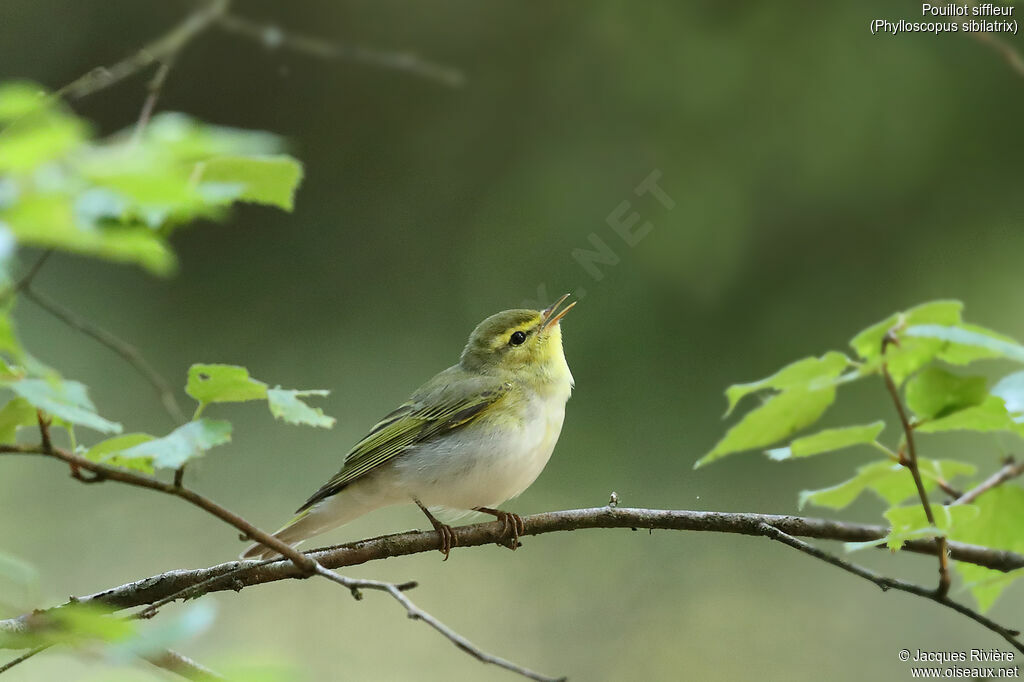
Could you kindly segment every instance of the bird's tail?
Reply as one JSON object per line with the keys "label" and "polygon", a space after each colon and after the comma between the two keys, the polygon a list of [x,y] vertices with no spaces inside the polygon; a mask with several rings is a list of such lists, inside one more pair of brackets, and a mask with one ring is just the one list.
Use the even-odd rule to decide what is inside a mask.
{"label": "bird's tail", "polygon": [[[275,537],[292,546],[296,546],[305,540],[323,530],[324,526],[323,519],[309,510],[304,510],[275,533]],[[240,559],[259,559],[264,560],[279,557],[279,553],[260,544],[253,544],[241,554]]]}

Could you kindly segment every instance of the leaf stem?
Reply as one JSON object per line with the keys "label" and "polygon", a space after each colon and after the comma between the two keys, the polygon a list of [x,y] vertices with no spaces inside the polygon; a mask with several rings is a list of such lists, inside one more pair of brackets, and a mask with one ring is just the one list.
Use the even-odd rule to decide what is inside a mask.
{"label": "leaf stem", "polygon": [[[888,367],[888,362],[884,357],[890,344],[898,344],[895,328],[888,330],[881,343],[881,351],[883,358],[881,369],[884,382],[892,399],[902,425],[906,442],[907,457],[899,459],[910,471],[929,525],[937,526],[923,482],[918,464],[916,445],[912,426]],[[948,543],[945,535],[937,535],[935,540],[939,564],[939,583],[935,592],[937,597],[944,598],[948,593],[951,582],[948,563]]]}

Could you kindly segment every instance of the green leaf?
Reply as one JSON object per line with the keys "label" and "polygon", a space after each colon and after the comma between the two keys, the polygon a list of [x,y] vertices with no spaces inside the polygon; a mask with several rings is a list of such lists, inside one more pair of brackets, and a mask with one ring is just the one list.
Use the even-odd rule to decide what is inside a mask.
{"label": "green leaf", "polygon": [[[884,540],[891,551],[898,551],[908,539],[947,534],[958,525],[976,518],[980,513],[975,505],[966,505],[947,506],[931,504],[931,510],[935,520],[935,526],[929,525],[923,506],[917,505],[890,508],[883,514],[892,527]],[[874,546],[876,542],[852,543],[847,545],[848,549],[858,549],[865,545]]]}
{"label": "green leaf", "polygon": [[159,275],[171,274],[176,266],[175,257],[162,237],[148,227],[136,224],[111,226],[82,224],[70,197],[53,194],[29,196],[4,213],[5,222],[19,244],[53,248],[123,263],[136,263]]}
{"label": "green leaf", "polygon": [[739,401],[748,394],[766,389],[785,390],[796,388],[813,390],[827,386],[847,367],[849,360],[844,354],[832,351],[827,353],[820,358],[809,357],[793,362],[772,375],[758,381],[730,386],[726,391],[728,403],[727,416],[731,413]]}
{"label": "green leaf", "polygon": [[[1024,554],[1024,489],[1014,484],[1004,484],[979,496],[973,504],[979,512],[976,517],[955,525],[950,537],[958,541]],[[1024,571],[1019,570],[1007,575],[1003,579],[991,580],[997,577],[1002,578],[1004,574],[996,571],[964,562],[954,563],[978,603],[981,611],[987,611],[1012,580],[1024,577]]]}
{"label": "green leaf", "polygon": [[17,83],[0,86],[0,122],[7,122],[0,150],[0,173],[28,174],[41,165],[64,155],[84,142],[89,132],[88,126],[80,119],[59,108],[36,85]]}
{"label": "green leaf", "polygon": [[815,422],[827,409],[835,399],[836,390],[834,386],[817,390],[809,390],[802,388],[793,388],[773,396],[743,417],[740,422],[734,425],[709,453],[696,462],[695,469],[731,453],[764,447],[791,436],[797,431]]}
{"label": "green leaf", "polygon": [[235,184],[241,187],[240,200],[276,206],[287,211],[293,211],[295,192],[302,178],[303,172],[301,163],[289,156],[277,155],[264,157],[224,156],[215,158],[199,163],[194,177],[203,182]]}
{"label": "green leaf", "polygon": [[138,627],[138,621],[112,617],[109,609],[89,604],[74,604],[45,612],[37,615],[37,623],[29,633],[0,634],[0,646],[7,648],[28,648],[44,645],[64,645],[80,647],[100,642],[116,642],[124,640],[134,635]]}
{"label": "green leaf", "polygon": [[325,416],[321,409],[310,407],[301,400],[300,396],[326,396],[330,392],[326,390],[288,390],[277,387],[267,391],[267,397],[270,410],[274,417],[296,425],[308,425],[326,428],[331,428],[336,423],[334,418]]}
{"label": "green leaf", "polygon": [[921,419],[932,419],[944,416],[962,409],[982,403],[988,394],[986,390],[986,378],[977,376],[967,377],[958,376],[936,367],[927,367],[910,379],[907,383],[905,393],[908,407]]}
{"label": "green leaf", "polygon": [[91,461],[108,465],[137,470],[147,474],[155,473],[151,457],[123,457],[118,454],[137,445],[152,441],[156,437],[142,433],[132,433],[118,436],[102,441],[88,449],[84,456]]}
{"label": "green leaf", "polygon": [[210,448],[229,442],[231,438],[231,425],[228,421],[200,419],[188,423],[176,429],[166,436],[140,443],[119,452],[118,456],[123,459],[144,458],[152,460],[152,467],[176,469],[192,459],[201,456]]}
{"label": "green leaf", "polygon": [[855,445],[874,442],[884,428],[884,422],[878,421],[869,424],[822,430],[818,433],[796,439],[787,447],[773,449],[766,452],[771,459],[778,461],[794,458],[809,456],[831,451],[835,451]]}
{"label": "green leaf", "polygon": [[974,348],[990,353],[990,357],[1003,357],[1024,363],[1024,346],[1003,336],[976,326],[968,328],[961,326],[953,326],[941,324],[923,324],[909,327],[905,333],[909,336],[937,340]]}
{"label": "green leaf", "polygon": [[[903,465],[888,459],[869,463],[858,468],[854,477],[836,485],[823,489],[802,491],[799,496],[799,508],[802,509],[809,502],[817,506],[838,509],[844,508],[854,501],[864,490],[871,490],[889,505],[895,505],[918,495],[911,473]],[[934,460],[919,457],[918,464],[926,492],[934,489],[938,480],[949,482],[959,475],[973,476],[976,468],[972,465],[954,460]]]}
{"label": "green leaf", "polygon": [[0,410],[0,443],[14,443],[17,428],[23,426],[31,426],[37,424],[37,417],[36,408],[23,398],[14,398],[6,403]]}
{"label": "green leaf", "polygon": [[1024,429],[1016,423],[1008,412],[1002,399],[996,396],[989,395],[981,404],[969,407],[933,421],[927,421],[914,428],[917,433],[935,433],[956,430],[962,430],[982,432],[1003,431],[1014,431],[1024,434]]}
{"label": "green leaf", "polygon": [[919,305],[902,313],[896,313],[860,332],[851,340],[850,344],[862,359],[867,360],[881,356],[881,343],[887,332],[898,325],[941,324],[945,325],[960,324],[963,303],[953,300],[940,300]]}
{"label": "green leaf", "polygon": [[1018,424],[1024,422],[1024,371],[1004,376],[989,393],[1002,399],[1006,410],[1011,414],[1014,422]]}
{"label": "green leaf", "polygon": [[194,364],[189,368],[186,390],[188,394],[201,404],[224,402],[242,402],[267,398],[267,384],[251,378],[247,369],[243,367],[223,364]]}
{"label": "green leaf", "polygon": [[95,407],[88,396],[86,387],[77,381],[53,381],[27,378],[7,385],[13,391],[36,407],[54,416],[76,425],[85,426],[104,433],[119,433],[122,429],[121,425],[107,420],[96,414]]}

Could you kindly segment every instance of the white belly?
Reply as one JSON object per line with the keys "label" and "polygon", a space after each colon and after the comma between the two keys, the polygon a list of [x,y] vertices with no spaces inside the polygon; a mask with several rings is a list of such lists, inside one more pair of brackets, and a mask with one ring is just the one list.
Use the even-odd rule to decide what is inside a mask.
{"label": "white belly", "polygon": [[558,394],[533,397],[523,405],[520,426],[512,428],[499,428],[486,424],[472,424],[449,435],[439,442],[423,444],[396,458],[392,470],[395,484],[409,498],[419,499],[424,505],[466,510],[481,506],[495,507],[519,495],[534,482],[548,462],[560,434],[564,418],[564,409],[568,391]]}

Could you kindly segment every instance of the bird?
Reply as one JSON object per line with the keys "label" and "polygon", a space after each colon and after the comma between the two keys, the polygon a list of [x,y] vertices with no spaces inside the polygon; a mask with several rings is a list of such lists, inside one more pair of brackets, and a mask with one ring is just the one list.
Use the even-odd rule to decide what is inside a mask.
{"label": "bird", "polygon": [[[491,315],[474,328],[456,364],[442,371],[418,388],[406,402],[380,420],[345,456],[342,467],[297,510],[296,516],[274,535],[292,546],[383,507],[412,503],[421,509],[439,536],[439,549],[446,561],[457,539],[450,526],[438,520],[430,509],[451,509],[486,513],[501,521],[508,546],[515,549],[526,527],[521,516],[497,508],[525,491],[543,471],[559,439],[574,380],[564,355],[560,321],[578,301],[561,308],[568,294],[543,310],[511,309]],[[240,555],[244,559],[269,559],[279,556],[276,551],[257,543]]]}

